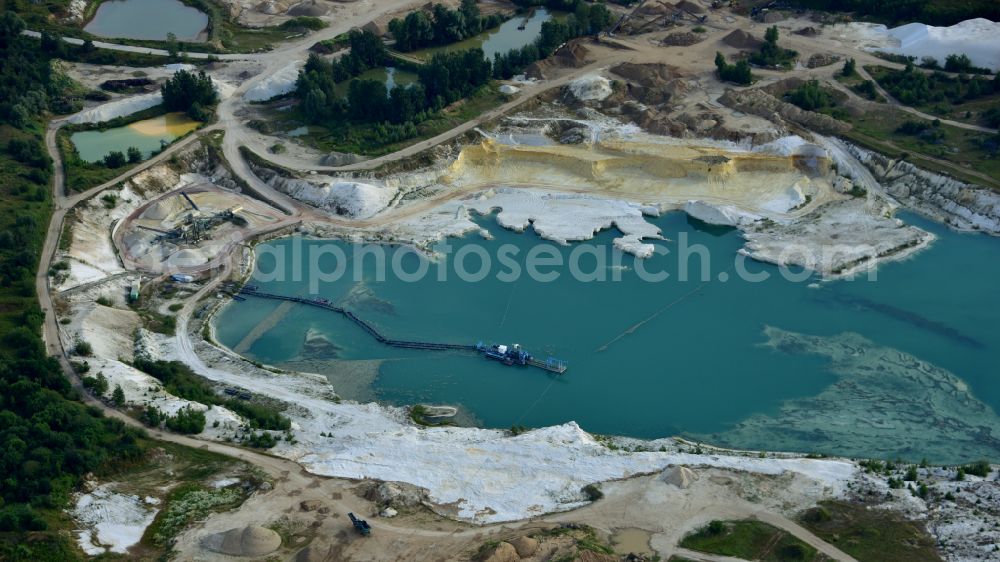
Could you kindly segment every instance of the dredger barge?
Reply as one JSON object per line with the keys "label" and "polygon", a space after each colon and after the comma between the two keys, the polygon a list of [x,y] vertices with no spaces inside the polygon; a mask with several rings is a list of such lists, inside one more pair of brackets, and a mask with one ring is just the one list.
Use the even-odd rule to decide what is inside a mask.
{"label": "dredger barge", "polygon": [[552,373],[561,374],[567,370],[566,362],[552,357],[541,360],[536,358],[516,344],[510,346],[499,344],[486,345],[481,342],[471,345],[392,339],[383,335],[373,326],[350,311],[331,303],[328,299],[317,297],[312,298],[274,294],[261,291],[255,285],[246,285],[233,292],[235,296],[248,296],[267,299],[288,301],[307,305],[332,311],[342,315],[366,331],[379,342],[397,348],[432,350],[449,350],[474,352],[508,366],[532,366]]}

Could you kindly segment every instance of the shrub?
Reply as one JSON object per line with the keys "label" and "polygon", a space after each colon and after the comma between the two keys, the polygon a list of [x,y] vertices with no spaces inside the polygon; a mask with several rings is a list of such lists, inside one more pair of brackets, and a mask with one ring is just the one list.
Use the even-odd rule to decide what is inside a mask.
{"label": "shrub", "polygon": [[176,415],[166,418],[165,423],[167,428],[179,433],[188,434],[196,434],[200,433],[204,430],[206,422],[204,412],[193,409],[190,405],[178,411]]}
{"label": "shrub", "polygon": [[124,166],[127,162],[125,154],[120,151],[112,151],[103,157],[103,162],[106,167],[112,169]]}
{"label": "shrub", "polygon": [[801,544],[795,543],[783,545],[779,552],[780,559],[785,560],[804,560],[807,555],[806,549]]}
{"label": "shrub", "polygon": [[120,385],[116,385],[112,393],[111,399],[115,406],[120,407],[125,403],[125,396],[123,390]]}
{"label": "shrub", "polygon": [[966,474],[969,474],[985,478],[991,473],[991,467],[988,461],[984,460],[980,460],[966,465],[962,468]]}
{"label": "shrub", "polygon": [[74,346],[74,354],[82,356],[93,356],[93,351],[92,347],[90,343],[83,340],[77,340]]}
{"label": "shrub", "polygon": [[850,77],[856,75],[856,62],[854,58],[850,58],[845,61],[841,73],[843,77]]}
{"label": "shrub", "polygon": [[832,518],[832,516],[828,509],[819,505],[818,507],[807,510],[803,517],[806,521],[814,523],[829,522]]}
{"label": "shrub", "polygon": [[134,146],[130,146],[127,150],[127,158],[129,163],[137,163],[142,161],[143,157],[142,152],[138,148]]}
{"label": "shrub", "polygon": [[106,378],[103,373],[99,373],[95,376],[89,376],[81,378],[81,382],[85,388],[89,390],[94,395],[100,397],[106,393],[108,388],[108,383]]}
{"label": "shrub", "polygon": [[725,532],[726,528],[725,523],[719,520],[712,520],[705,529],[706,533],[710,535],[719,535]]}
{"label": "shrub", "polygon": [[800,86],[788,92],[786,96],[791,103],[805,110],[812,111],[833,105],[833,100],[828,92],[821,88],[817,80],[813,79],[806,82]]}
{"label": "shrub", "polygon": [[603,492],[597,484],[588,484],[582,488],[582,491],[589,501],[596,501],[603,498],[604,496]]}
{"label": "shrub", "polygon": [[277,443],[277,438],[266,432],[256,433],[252,432],[243,439],[243,443],[249,447],[267,449],[274,447]]}
{"label": "shrub", "polygon": [[735,64],[731,65],[727,63],[723,55],[719,52],[716,53],[715,64],[717,68],[717,73],[720,80],[727,81],[742,85],[751,85],[753,78],[750,69],[749,63],[745,60],[740,60]]}
{"label": "shrub", "polygon": [[159,428],[163,422],[167,419],[166,415],[153,405],[143,409],[139,416],[139,420],[148,426],[155,428]]}

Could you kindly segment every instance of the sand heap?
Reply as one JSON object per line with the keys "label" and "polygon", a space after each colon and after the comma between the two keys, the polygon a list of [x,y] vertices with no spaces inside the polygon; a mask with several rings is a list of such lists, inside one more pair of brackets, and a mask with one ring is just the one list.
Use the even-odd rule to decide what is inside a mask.
{"label": "sand heap", "polygon": [[964,21],[949,27],[938,27],[917,23],[911,23],[888,30],[888,34],[901,45],[897,48],[890,51],[919,58],[927,56],[933,57],[942,63],[949,54],[967,54],[974,65],[988,68],[995,71],[1000,69],[1000,22],[995,22],[982,18],[977,18]]}
{"label": "sand heap", "polygon": [[725,36],[722,40],[728,46],[739,49],[758,49],[763,42],[749,33],[745,31],[737,29]]}
{"label": "sand heap", "polygon": [[705,12],[705,9],[701,6],[689,0],[682,0],[676,4],[676,8],[679,10],[685,11],[692,14],[701,14]]}
{"label": "sand heap", "polygon": [[243,528],[236,528],[223,532],[210,535],[204,538],[202,544],[205,549],[232,556],[257,557],[268,555],[278,549],[281,545],[281,537],[274,531],[263,527],[251,525]]}
{"label": "sand heap", "polygon": [[288,15],[293,16],[299,16],[318,17],[326,15],[328,9],[324,6],[317,4],[316,0],[308,0],[290,8],[288,11]]}
{"label": "sand heap", "polygon": [[662,2],[649,2],[641,6],[637,11],[638,15],[649,16],[659,16],[669,14],[673,8],[669,4]]}
{"label": "sand heap", "polygon": [[697,480],[697,475],[690,469],[683,466],[679,466],[665,471],[661,477],[662,481],[666,483],[682,489],[686,489],[690,487],[695,480]]}
{"label": "sand heap", "polygon": [[690,46],[698,43],[704,39],[703,35],[690,32],[676,32],[668,35],[661,41],[661,44],[665,46]]}
{"label": "sand heap", "polygon": [[567,85],[568,89],[577,100],[584,101],[600,101],[605,99],[613,93],[611,86],[610,80],[600,75],[592,74],[575,79]]}

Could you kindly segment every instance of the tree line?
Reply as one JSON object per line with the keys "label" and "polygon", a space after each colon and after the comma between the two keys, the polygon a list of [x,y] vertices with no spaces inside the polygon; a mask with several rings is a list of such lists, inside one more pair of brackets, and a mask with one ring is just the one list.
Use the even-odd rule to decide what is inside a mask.
{"label": "tree line", "polygon": [[929,25],[948,26],[972,18],[980,17],[1000,22],[1000,4],[995,0],[965,0],[961,1],[921,0],[790,0],[790,5],[819,10],[852,12],[892,24],[918,21]]}
{"label": "tree line", "polygon": [[875,76],[880,85],[895,98],[905,105],[921,105],[943,103],[957,104],[1000,92],[1000,73],[991,79],[980,76],[971,77],[966,75],[952,76],[939,71],[927,73],[916,69],[911,60],[902,71],[886,69]]}
{"label": "tree line", "polygon": [[[142,433],[101,415],[99,410],[83,405],[55,359],[48,356],[40,336],[44,315],[39,307],[33,283],[50,211],[48,197],[52,164],[43,148],[43,117],[49,112],[64,110],[69,82],[51,67],[52,54],[35,39],[20,35],[25,23],[13,11],[0,15],[0,128],[7,140],[0,149],[0,300],[5,304],[0,314],[0,559],[76,559],[68,539],[54,532],[45,533],[51,513],[58,513],[65,507],[84,474],[104,470],[115,464],[135,461],[143,456]],[[31,541],[22,533],[32,531]]]}
{"label": "tree line", "polygon": [[376,80],[351,79],[345,95],[338,94],[338,84],[370,68],[387,64],[389,57],[379,38],[370,32],[354,31],[351,35],[351,52],[337,61],[328,62],[316,55],[311,55],[298,77],[296,92],[301,113],[309,123],[328,125],[345,121],[379,124],[386,144],[417,135],[416,126],[449,104],[471,95],[493,78],[507,79],[534,62],[549,56],[561,45],[573,37],[596,32],[610,24],[612,18],[605,5],[577,2],[578,11],[563,21],[550,20],[543,23],[539,36],[533,44],[495,56],[493,61],[486,60],[482,50],[477,48],[453,53],[439,53],[417,68],[418,81],[410,85],[398,85],[387,91],[385,84]]}
{"label": "tree line", "polygon": [[405,18],[395,18],[389,22],[388,28],[395,40],[394,48],[402,52],[408,52],[429,46],[450,44],[470,37],[501,24],[505,19],[500,13],[482,17],[476,0],[462,0],[457,9],[451,9],[439,3],[432,7],[430,14],[422,10],[411,11]]}

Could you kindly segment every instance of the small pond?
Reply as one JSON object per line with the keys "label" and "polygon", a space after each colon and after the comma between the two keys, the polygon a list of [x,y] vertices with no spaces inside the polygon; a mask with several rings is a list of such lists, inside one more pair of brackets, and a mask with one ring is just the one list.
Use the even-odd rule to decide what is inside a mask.
{"label": "small pond", "polygon": [[208,15],[177,0],[110,0],[101,3],[94,16],[85,26],[84,30],[99,37],[150,40],[166,40],[171,32],[179,41],[202,41],[206,38],[204,33],[208,26]]}
{"label": "small pond", "polygon": [[462,51],[478,47],[484,51],[485,58],[492,61],[496,54],[503,53],[529,45],[540,35],[542,24],[554,17],[549,11],[539,8],[526,19],[524,16],[516,16],[496,28],[486,31],[462,41],[447,45],[425,48],[408,54],[419,59],[429,59],[436,53]]}
{"label": "small pond", "polygon": [[[393,89],[396,85],[407,86],[414,83],[418,80],[417,74],[410,71],[397,69],[394,67],[382,67],[367,70],[356,77],[357,79],[366,80],[376,80],[385,83],[387,93]],[[335,90],[339,96],[346,96],[348,92],[350,80],[346,80],[336,85]]]}
{"label": "small pond", "polygon": [[84,131],[73,133],[70,138],[82,160],[89,162],[100,162],[109,152],[116,151],[126,152],[129,147],[135,147],[142,151],[144,160],[161,149],[163,145],[173,141],[198,127],[200,123],[191,119],[183,113],[175,112],[140,121],[125,126],[102,130]]}

